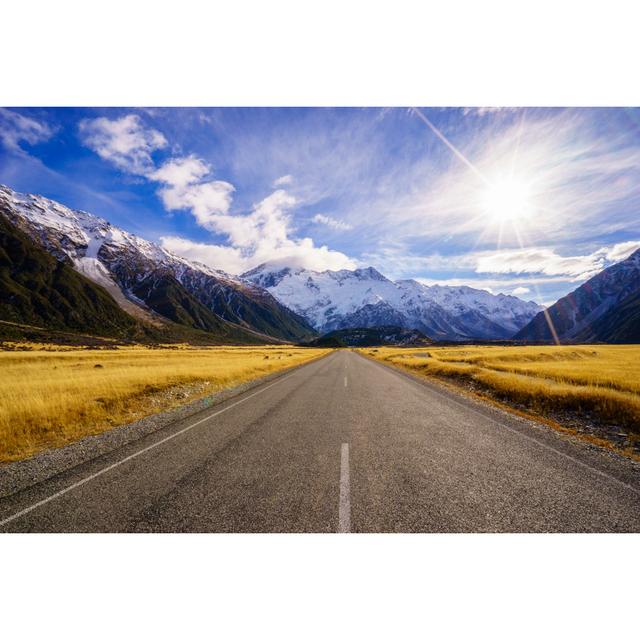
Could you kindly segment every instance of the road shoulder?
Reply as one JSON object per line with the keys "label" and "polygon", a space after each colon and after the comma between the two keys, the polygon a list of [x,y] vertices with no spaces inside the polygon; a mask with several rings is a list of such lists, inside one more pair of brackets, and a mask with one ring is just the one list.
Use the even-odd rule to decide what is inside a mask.
{"label": "road shoulder", "polygon": [[559,454],[573,459],[580,464],[584,464],[604,474],[612,476],[619,482],[629,485],[640,495],[640,462],[621,454],[614,450],[586,442],[573,434],[555,429],[547,423],[511,410],[508,406],[489,401],[477,395],[433,377],[420,376],[404,369],[371,357],[357,351],[353,351],[360,357],[367,361],[429,390],[450,401],[470,409],[499,426],[515,431],[527,438],[537,441],[539,445],[555,450]]}
{"label": "road shoulder", "polygon": [[96,435],[88,436],[66,446],[45,450],[28,459],[2,464],[0,468],[0,499],[5,498],[83,464],[115,451],[154,433],[197,415],[245,393],[283,377],[298,369],[329,356],[329,353],[296,366],[275,372],[214,393],[172,409],[147,416],[139,420],[119,426]]}

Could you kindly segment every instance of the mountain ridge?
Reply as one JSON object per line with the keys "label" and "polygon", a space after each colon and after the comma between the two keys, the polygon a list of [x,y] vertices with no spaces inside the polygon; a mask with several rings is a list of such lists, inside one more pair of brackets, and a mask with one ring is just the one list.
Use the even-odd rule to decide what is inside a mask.
{"label": "mountain ridge", "polygon": [[[640,248],[625,259],[605,269],[571,292],[532,319],[533,320],[514,335],[514,340],[543,342],[568,341],[597,341],[599,333],[603,336],[616,334],[616,308],[623,304],[627,298],[640,292]],[[630,309],[627,321],[633,316]],[[607,324],[609,328],[605,328],[603,323]],[[633,334],[631,328],[629,335]]]}
{"label": "mountain ridge", "polygon": [[266,289],[282,303],[304,317],[320,334],[339,329],[394,325],[409,329],[416,329],[435,340],[496,339],[507,339],[528,322],[543,308],[538,304],[502,294],[496,295],[467,286],[451,287],[440,285],[427,286],[415,280],[391,281],[373,267],[346,270],[317,272],[299,267],[289,267],[278,262],[262,264],[240,276]]}
{"label": "mountain ridge", "polygon": [[[234,326],[247,329],[254,337],[261,334],[268,339],[295,342],[313,337],[315,332],[304,319],[283,306],[266,291],[224,272],[180,257],[151,242],[118,228],[102,218],[86,212],[71,209],[55,201],[36,195],[18,193],[0,184],[0,206],[9,220],[60,261],[66,261],[76,270],[109,291],[121,307],[131,315],[151,325],[158,322],[158,287],[146,287],[141,283],[153,274],[156,283],[163,282],[172,290],[164,293],[162,306],[169,319],[178,317],[187,327],[199,324],[222,327],[210,314]],[[205,306],[208,312],[196,311],[198,305]],[[144,300],[152,291],[155,298]]]}

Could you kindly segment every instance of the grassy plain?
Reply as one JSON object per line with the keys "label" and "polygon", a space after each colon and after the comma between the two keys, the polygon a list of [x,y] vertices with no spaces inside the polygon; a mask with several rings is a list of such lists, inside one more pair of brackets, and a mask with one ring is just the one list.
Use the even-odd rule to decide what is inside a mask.
{"label": "grassy plain", "polygon": [[588,345],[584,346],[480,346],[361,349],[364,354],[415,373],[473,383],[474,388],[489,391],[493,397],[526,406],[542,414],[555,411],[567,411],[584,416],[595,416],[600,421],[621,426],[635,433],[640,433],[640,345]]}
{"label": "grassy plain", "polygon": [[122,347],[92,349],[32,344],[5,344],[6,350],[0,352],[0,462],[25,458],[45,448],[60,446],[84,437],[229,387],[312,360],[324,354],[328,350],[277,346],[245,347],[213,347],[197,348],[174,345],[162,348]]}

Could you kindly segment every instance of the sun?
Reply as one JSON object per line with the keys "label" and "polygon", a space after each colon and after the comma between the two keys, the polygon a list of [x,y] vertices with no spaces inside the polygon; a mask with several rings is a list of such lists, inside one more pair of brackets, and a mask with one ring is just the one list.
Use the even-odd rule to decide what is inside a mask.
{"label": "sun", "polygon": [[484,195],[484,210],[494,221],[502,223],[510,221],[515,222],[528,216],[531,210],[530,191],[529,185],[524,181],[513,178],[494,181],[488,186]]}

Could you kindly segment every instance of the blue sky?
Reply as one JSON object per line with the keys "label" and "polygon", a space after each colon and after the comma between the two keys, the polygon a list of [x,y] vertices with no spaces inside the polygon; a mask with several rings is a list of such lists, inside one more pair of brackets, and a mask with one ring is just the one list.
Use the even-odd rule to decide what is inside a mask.
{"label": "blue sky", "polygon": [[197,108],[13,108],[0,110],[0,182],[16,190],[46,195],[74,208],[85,209],[178,253],[233,273],[240,273],[266,260],[279,260],[319,270],[373,265],[390,278],[416,278],[428,284],[466,284],[550,304],[595,273],[640,247],[640,109],[531,109],[441,108],[433,109]]}

